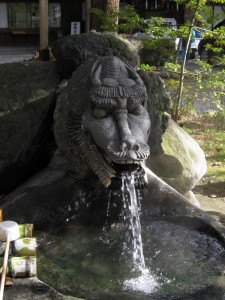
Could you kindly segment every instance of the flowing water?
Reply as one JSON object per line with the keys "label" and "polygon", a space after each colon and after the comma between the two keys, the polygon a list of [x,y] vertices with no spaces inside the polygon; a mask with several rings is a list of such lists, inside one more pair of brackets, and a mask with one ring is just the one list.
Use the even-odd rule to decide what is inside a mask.
{"label": "flowing water", "polygon": [[134,174],[128,174],[126,173],[122,175],[122,188],[121,186],[122,194],[122,199],[124,207],[124,218],[126,222],[127,218],[130,225],[130,229],[132,234],[133,254],[133,262],[142,272],[145,268],[145,261],[143,252],[143,248],[141,232],[140,213],[141,209],[140,205],[140,198],[139,202],[136,194],[135,185],[135,181]]}
{"label": "flowing water", "polygon": [[124,281],[124,289],[138,290],[146,293],[150,293],[156,289],[159,285],[155,276],[146,268],[144,255],[143,248],[141,226],[140,218],[141,206],[141,196],[139,190],[136,191],[135,186],[135,173],[122,173],[122,184],[121,188],[122,192],[122,198],[124,210],[124,222],[128,221],[130,230],[132,235],[133,258],[133,262],[134,266],[138,269],[140,274],[133,278]]}

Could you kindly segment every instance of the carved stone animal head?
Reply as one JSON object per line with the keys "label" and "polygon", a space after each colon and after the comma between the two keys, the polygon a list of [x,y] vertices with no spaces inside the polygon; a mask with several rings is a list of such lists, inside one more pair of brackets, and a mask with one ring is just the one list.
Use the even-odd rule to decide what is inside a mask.
{"label": "carved stone animal head", "polygon": [[[88,63],[75,72],[67,89],[65,97],[61,97],[61,104],[57,114],[63,112],[62,122],[65,122],[63,133],[68,149],[73,156],[79,155],[84,162],[96,173],[101,181],[107,188],[111,183],[111,179],[115,174],[115,165],[140,164],[149,156],[150,152],[147,142],[150,129],[150,122],[149,115],[146,109],[147,96],[145,86],[136,71],[116,57],[103,57]],[[62,125],[58,124],[57,129]]]}

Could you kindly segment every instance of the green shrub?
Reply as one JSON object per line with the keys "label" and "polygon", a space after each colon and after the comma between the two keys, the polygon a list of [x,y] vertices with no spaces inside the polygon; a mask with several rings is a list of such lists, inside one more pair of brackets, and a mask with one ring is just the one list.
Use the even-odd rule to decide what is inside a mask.
{"label": "green shrub", "polygon": [[[178,119],[196,114],[194,103],[197,99],[197,94],[193,87],[194,86],[188,85],[186,84],[183,90],[182,98],[186,100],[182,101],[185,102],[180,106],[179,111]],[[169,80],[165,80],[165,84],[167,92],[169,93],[171,98],[172,104],[172,106],[169,112],[174,120],[174,118],[176,114],[176,110],[177,102],[179,87],[179,80],[171,79],[167,79]]]}
{"label": "green shrub", "polygon": [[175,47],[175,45],[174,40],[167,38],[162,38],[146,37],[142,39],[143,47],[144,48],[141,48],[139,52],[141,63],[146,64],[148,64],[154,66],[163,66],[166,62],[170,61],[172,62],[174,57]]}
{"label": "green shrub", "polygon": [[140,67],[139,67],[141,70],[149,72],[150,71],[154,70],[156,68],[153,66],[148,65],[150,64],[140,64]]}

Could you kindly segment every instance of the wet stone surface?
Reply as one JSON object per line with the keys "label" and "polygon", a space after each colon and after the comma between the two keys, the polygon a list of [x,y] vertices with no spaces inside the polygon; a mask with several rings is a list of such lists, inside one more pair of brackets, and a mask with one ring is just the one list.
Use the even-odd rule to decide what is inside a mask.
{"label": "wet stone surface", "polygon": [[[220,300],[225,290],[224,284],[225,254],[224,249],[218,240],[203,233],[164,221],[153,221],[148,224],[142,223],[142,237],[146,267],[145,274],[141,275],[137,269],[135,270],[132,259],[132,245],[128,229],[120,223],[114,224],[109,228],[88,228],[78,224],[68,222],[66,227],[54,232],[45,233],[39,232],[39,253],[38,266],[40,279],[52,286],[64,294],[81,297],[87,299],[147,299],[214,299],[208,298],[213,290],[209,293],[208,286],[215,286],[215,298]],[[202,297],[198,298],[198,293]]]}
{"label": "wet stone surface", "polygon": [[79,300],[78,298],[67,296],[65,296],[59,293],[35,277],[31,277],[33,278],[18,278],[13,280],[13,286],[9,287],[5,287],[4,294],[4,300],[24,300],[28,299],[37,300],[52,300],[50,299],[59,300]]}

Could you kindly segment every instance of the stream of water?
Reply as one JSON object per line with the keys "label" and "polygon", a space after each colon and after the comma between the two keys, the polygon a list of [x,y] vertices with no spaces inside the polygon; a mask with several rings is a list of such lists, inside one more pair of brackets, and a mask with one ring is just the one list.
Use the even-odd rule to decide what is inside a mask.
{"label": "stream of water", "polygon": [[134,174],[122,173],[122,184],[121,188],[122,192],[122,198],[124,210],[124,221],[128,221],[132,236],[133,256],[133,264],[140,272],[139,276],[125,281],[124,284],[125,289],[139,290],[145,293],[150,293],[158,287],[159,285],[155,276],[146,268],[143,248],[141,226],[140,218],[141,206],[141,196],[139,192],[135,188],[135,178]]}
{"label": "stream of water", "polygon": [[143,252],[143,248],[141,232],[140,213],[140,199],[137,199],[134,182],[134,175],[132,174],[130,175],[126,173],[122,175],[122,187],[121,187],[123,199],[122,198],[124,209],[124,220],[129,222],[129,228],[132,234],[133,254],[133,259],[134,265],[138,267],[141,271],[145,269],[145,261]]}

